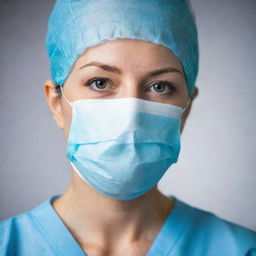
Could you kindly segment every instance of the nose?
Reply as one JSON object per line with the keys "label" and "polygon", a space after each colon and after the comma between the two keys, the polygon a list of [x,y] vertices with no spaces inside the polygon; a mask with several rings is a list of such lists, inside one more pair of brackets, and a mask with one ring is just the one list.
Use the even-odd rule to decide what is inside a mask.
{"label": "nose", "polygon": [[141,98],[141,99],[145,97],[143,91],[138,82],[133,80],[134,81],[128,81],[123,84],[120,89],[118,97],[120,98],[127,97]]}

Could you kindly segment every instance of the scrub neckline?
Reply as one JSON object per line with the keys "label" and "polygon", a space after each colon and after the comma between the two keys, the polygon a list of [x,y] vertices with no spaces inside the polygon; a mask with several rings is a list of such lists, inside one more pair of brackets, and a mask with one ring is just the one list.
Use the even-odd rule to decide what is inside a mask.
{"label": "scrub neckline", "polygon": [[[85,256],[87,255],[80,246],[53,207],[52,202],[62,195],[57,194],[52,196],[47,200],[29,212],[38,228],[50,244],[57,255],[68,256],[68,255]],[[154,256],[158,255],[165,256],[169,255],[173,251],[178,240],[187,227],[187,223],[191,217],[193,209],[178,199],[173,195],[168,195],[169,198],[173,199],[174,203],[164,222],[145,256]]]}

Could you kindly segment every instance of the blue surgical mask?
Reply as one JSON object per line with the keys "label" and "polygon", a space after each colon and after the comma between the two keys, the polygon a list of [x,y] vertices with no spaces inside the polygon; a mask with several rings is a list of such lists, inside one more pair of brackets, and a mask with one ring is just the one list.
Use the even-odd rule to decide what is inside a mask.
{"label": "blue surgical mask", "polygon": [[71,103],[68,101],[62,92],[64,98],[72,107],[72,120],[67,143],[66,154],[73,168],[83,180],[87,182],[91,187],[100,193],[108,197],[121,200],[128,200],[133,199],[145,193],[155,186],[170,166],[177,162],[180,150],[180,136],[181,116],[185,109],[178,106],[145,100],[131,97],[110,99],[84,99],[75,101]]}

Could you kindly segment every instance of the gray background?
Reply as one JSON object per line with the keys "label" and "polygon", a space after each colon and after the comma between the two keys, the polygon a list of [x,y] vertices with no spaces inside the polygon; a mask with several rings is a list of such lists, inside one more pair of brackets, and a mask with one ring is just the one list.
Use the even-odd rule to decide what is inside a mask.
{"label": "gray background", "polygon": [[[197,82],[200,94],[194,104],[182,136],[182,147],[178,163],[172,166],[161,181],[158,187],[166,194],[174,194],[180,199],[192,205],[214,213],[225,219],[256,230],[256,140],[255,101],[256,95],[255,74],[256,52],[255,48],[256,34],[256,0],[225,0],[221,1],[191,0],[197,17],[200,45],[200,70]],[[31,209],[54,194],[63,193],[70,179],[70,167],[65,156],[65,145],[63,132],[57,128],[46,103],[43,92],[43,83],[50,75],[48,59],[44,46],[44,42],[48,17],[54,2],[53,0],[36,1],[32,0],[0,0],[0,7],[0,82],[0,167],[0,220]]]}

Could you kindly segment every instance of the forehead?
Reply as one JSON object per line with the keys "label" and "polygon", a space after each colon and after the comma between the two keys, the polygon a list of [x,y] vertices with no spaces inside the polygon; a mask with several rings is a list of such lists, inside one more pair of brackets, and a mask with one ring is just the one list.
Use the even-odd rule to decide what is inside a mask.
{"label": "forehead", "polygon": [[93,61],[100,61],[104,63],[113,64],[117,64],[121,66],[128,67],[129,65],[138,66],[142,66],[146,68],[156,67],[160,65],[166,65],[170,64],[175,67],[182,69],[182,65],[178,58],[174,55],[170,49],[160,44],[156,44],[148,41],[133,39],[116,39],[114,40],[107,40],[102,43],[86,49],[77,59],[75,65],[78,69],[82,64],[83,66],[86,62]]}

